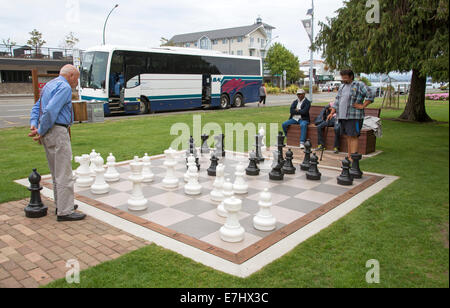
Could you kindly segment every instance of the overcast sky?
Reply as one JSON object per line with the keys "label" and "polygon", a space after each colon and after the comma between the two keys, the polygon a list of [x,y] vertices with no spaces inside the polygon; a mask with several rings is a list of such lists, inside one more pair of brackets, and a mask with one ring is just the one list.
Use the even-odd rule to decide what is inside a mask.
{"label": "overcast sky", "polygon": [[[8,0],[0,0],[0,39],[11,38],[19,44],[26,44],[31,30],[35,28],[42,32],[48,47],[59,47],[67,33],[73,31],[80,40],[78,47],[82,49],[91,47],[102,43],[103,24],[109,12],[116,3],[120,6],[113,12],[108,22],[106,37],[107,44],[129,45],[151,47],[159,46],[161,37],[171,38],[173,35],[185,33],[250,25],[260,16],[264,22],[274,26],[273,37],[280,36],[275,41],[283,44],[303,61],[309,59],[309,39],[301,23],[302,19],[308,18],[306,11],[311,8],[311,0],[229,0],[225,1],[211,0],[168,0],[164,1],[142,0],[91,1],[87,0],[43,0],[39,1],[27,0],[14,1]],[[332,17],[336,15],[335,11],[343,5],[343,0],[315,0],[316,20],[325,21],[327,17]],[[321,58],[319,53],[315,58]]]}

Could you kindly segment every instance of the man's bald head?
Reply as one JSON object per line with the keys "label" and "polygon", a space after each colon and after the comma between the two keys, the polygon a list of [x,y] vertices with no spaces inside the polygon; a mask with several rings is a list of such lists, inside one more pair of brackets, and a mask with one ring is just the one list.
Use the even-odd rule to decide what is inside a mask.
{"label": "man's bald head", "polygon": [[68,64],[64,66],[63,66],[60,71],[60,76],[62,76],[68,81],[72,88],[75,88],[78,84],[78,79],[80,74],[78,70],[75,66]]}

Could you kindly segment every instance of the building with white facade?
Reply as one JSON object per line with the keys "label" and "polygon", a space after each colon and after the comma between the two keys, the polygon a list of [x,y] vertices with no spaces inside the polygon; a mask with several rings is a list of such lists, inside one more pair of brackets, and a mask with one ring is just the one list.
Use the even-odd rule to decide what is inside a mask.
{"label": "building with white facade", "polygon": [[[328,66],[325,61],[321,60],[313,60],[313,68],[314,84],[323,84],[330,81],[340,81],[341,79],[339,72],[332,71]],[[300,69],[307,77],[303,80],[305,84],[309,84],[310,61],[305,61],[300,63]]]}

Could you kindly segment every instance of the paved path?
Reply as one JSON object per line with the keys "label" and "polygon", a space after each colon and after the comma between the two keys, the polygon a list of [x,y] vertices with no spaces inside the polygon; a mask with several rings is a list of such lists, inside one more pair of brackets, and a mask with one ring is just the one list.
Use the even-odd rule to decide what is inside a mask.
{"label": "paved path", "polygon": [[0,288],[34,288],[65,277],[68,270],[66,262],[73,259],[79,261],[81,271],[104,262],[115,259],[122,255],[148,245],[149,243],[136,237],[90,217],[80,222],[57,222],[54,212],[54,205],[50,200],[43,198],[43,202],[49,207],[48,216],[40,219],[27,219],[24,214],[24,209],[27,205],[28,200],[5,203],[0,205]]}

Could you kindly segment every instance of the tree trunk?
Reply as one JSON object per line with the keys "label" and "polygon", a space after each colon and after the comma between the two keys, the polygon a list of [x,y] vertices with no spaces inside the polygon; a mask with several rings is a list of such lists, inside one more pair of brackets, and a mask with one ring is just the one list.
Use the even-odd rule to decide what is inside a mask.
{"label": "tree trunk", "polygon": [[422,77],[419,71],[413,68],[413,73],[411,83],[411,91],[408,100],[407,104],[403,113],[399,118],[405,120],[413,121],[418,122],[428,122],[433,121],[426,112],[425,102],[426,82],[426,77]]}

